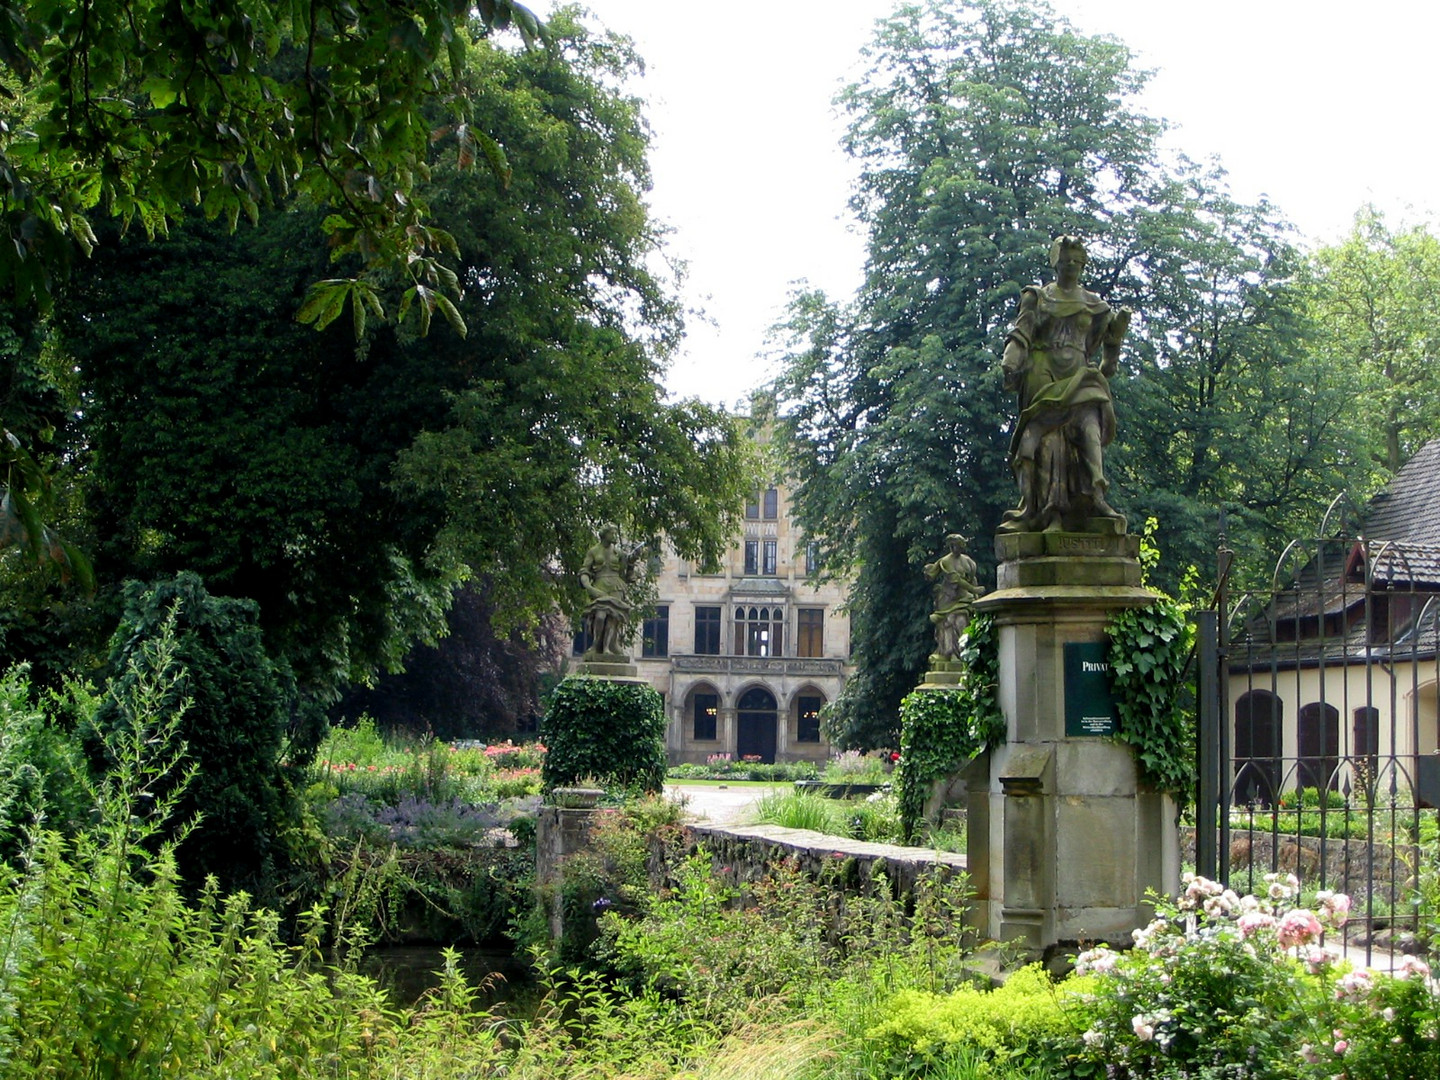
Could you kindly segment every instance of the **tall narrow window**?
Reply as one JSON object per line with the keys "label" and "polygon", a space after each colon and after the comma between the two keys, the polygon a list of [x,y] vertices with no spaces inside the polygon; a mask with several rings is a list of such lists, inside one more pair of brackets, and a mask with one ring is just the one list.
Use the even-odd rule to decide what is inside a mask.
{"label": "tall narrow window", "polygon": [[818,542],[812,540],[805,543],[805,574],[814,575],[818,573],[820,563]]}
{"label": "tall narrow window", "polygon": [[740,606],[735,609],[735,633],[734,654],[761,657],[776,657],[783,654],[783,631],[784,609],[780,607],[750,607]]}
{"label": "tall narrow window", "polygon": [[668,657],[668,605],[656,605],[654,617],[644,620],[642,631],[642,657]]}
{"label": "tall narrow window", "polygon": [[1352,750],[1356,760],[1367,762],[1369,773],[1368,779],[1374,779],[1379,749],[1379,727],[1380,715],[1378,710],[1372,706],[1356,708],[1353,712],[1353,737]]}
{"label": "tall narrow window", "polygon": [[818,696],[802,695],[797,699],[797,742],[820,742],[820,712],[824,700]]}
{"label": "tall narrow window", "polygon": [[778,492],[776,488],[772,487],[764,491],[763,500],[763,517],[767,520],[775,520],[778,516]]}
{"label": "tall narrow window", "polygon": [[757,491],[746,503],[744,515],[747,520],[758,520],[760,516],[760,495]]}
{"label": "tall narrow window", "polygon": [[763,556],[762,573],[766,575],[775,575],[777,571],[777,560],[778,542],[774,540],[764,540],[762,551]]}
{"label": "tall narrow window", "polygon": [[693,739],[697,741],[712,741],[717,738],[718,694],[712,693],[694,693],[693,698]]}
{"label": "tall narrow window", "polygon": [[695,611],[695,629],[694,650],[695,654],[718,655],[721,651],[721,637],[722,609],[717,606],[696,606]]}
{"label": "tall narrow window", "polygon": [[760,551],[760,542],[756,540],[745,540],[744,545],[744,575],[759,575]]}
{"label": "tall narrow window", "polygon": [[797,616],[797,632],[796,655],[800,657],[814,658],[824,656],[823,633],[824,610],[817,608],[799,609]]}

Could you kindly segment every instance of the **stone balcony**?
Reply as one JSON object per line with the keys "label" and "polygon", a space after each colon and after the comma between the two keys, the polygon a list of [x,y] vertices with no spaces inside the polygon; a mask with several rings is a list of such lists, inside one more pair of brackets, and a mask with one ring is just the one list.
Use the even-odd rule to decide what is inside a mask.
{"label": "stone balcony", "polygon": [[672,654],[670,658],[672,670],[677,673],[830,677],[841,678],[844,673],[844,660],[836,658],[765,657],[719,655]]}

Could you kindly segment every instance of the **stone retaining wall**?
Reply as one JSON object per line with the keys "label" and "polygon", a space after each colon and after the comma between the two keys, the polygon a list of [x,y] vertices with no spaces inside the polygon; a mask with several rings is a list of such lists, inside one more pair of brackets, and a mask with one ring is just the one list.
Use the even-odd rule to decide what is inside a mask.
{"label": "stone retaining wall", "polygon": [[922,848],[864,842],[814,832],[769,825],[733,826],[694,824],[685,828],[686,841],[694,847],[703,847],[711,853],[717,867],[726,868],[726,878],[740,885],[763,877],[770,866],[790,859],[800,871],[817,876],[843,868],[846,881],[855,880],[861,888],[878,873],[883,873],[897,894],[911,892],[920,877],[941,866],[952,872],[965,872],[967,858],[962,854]]}
{"label": "stone retaining wall", "polygon": [[[1257,892],[1263,889],[1263,875],[1274,871],[1294,873],[1308,890],[1321,887],[1350,894],[1357,914],[1362,913],[1371,895],[1379,906],[1392,906],[1405,903],[1419,851],[1412,845],[1370,844],[1364,841],[1276,834],[1267,830],[1231,830],[1230,837],[1231,887],[1238,892]],[[1195,858],[1195,831],[1192,826],[1181,828],[1182,858],[1192,866]]]}

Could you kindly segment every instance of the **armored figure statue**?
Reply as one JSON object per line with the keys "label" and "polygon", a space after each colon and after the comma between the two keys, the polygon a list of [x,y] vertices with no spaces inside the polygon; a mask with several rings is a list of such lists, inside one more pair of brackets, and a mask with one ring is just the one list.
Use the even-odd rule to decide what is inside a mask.
{"label": "armored figure statue", "polygon": [[936,648],[931,660],[958,660],[960,638],[967,625],[972,604],[985,590],[978,584],[976,564],[966,551],[967,538],[959,534],[951,534],[946,537],[948,552],[934,562],[926,564],[924,570],[927,578],[935,581],[934,591],[935,609],[930,618],[935,630]]}
{"label": "armored figure statue", "polygon": [[1063,235],[1053,243],[1049,259],[1056,276],[1052,283],[1022,289],[1019,313],[1006,341],[1002,363],[1006,388],[1018,392],[1018,416],[1010,447],[1012,469],[1020,489],[1020,505],[1004,514],[1000,532],[1090,531],[1096,519],[1110,519],[1123,533],[1126,520],[1105,501],[1107,483],[1103,471],[1103,449],[1115,436],[1115,416],[1108,379],[1116,370],[1120,349],[1132,316],[1130,308],[1112,309],[1103,299],[1078,284],[1088,256],[1079,239]]}
{"label": "armored figure statue", "polygon": [[639,566],[644,554],[643,546],[638,545],[626,551],[619,546],[619,530],[616,525],[608,523],[600,526],[598,542],[587,549],[580,571],[580,580],[590,599],[583,616],[585,629],[591,641],[585,657],[621,656],[628,624],[632,616],[632,607],[627,598],[628,589],[639,578]]}

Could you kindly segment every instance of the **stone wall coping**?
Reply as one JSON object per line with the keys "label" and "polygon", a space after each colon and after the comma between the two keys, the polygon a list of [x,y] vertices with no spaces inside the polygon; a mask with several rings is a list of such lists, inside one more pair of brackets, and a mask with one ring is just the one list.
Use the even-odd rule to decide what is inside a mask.
{"label": "stone wall coping", "polygon": [[794,851],[870,859],[878,858],[897,863],[938,864],[964,870],[967,866],[966,856],[962,853],[938,851],[934,848],[893,845],[860,841],[807,830],[794,829],[771,825],[754,825],[744,826],[692,823],[687,826],[695,836],[743,840],[759,840]]}

